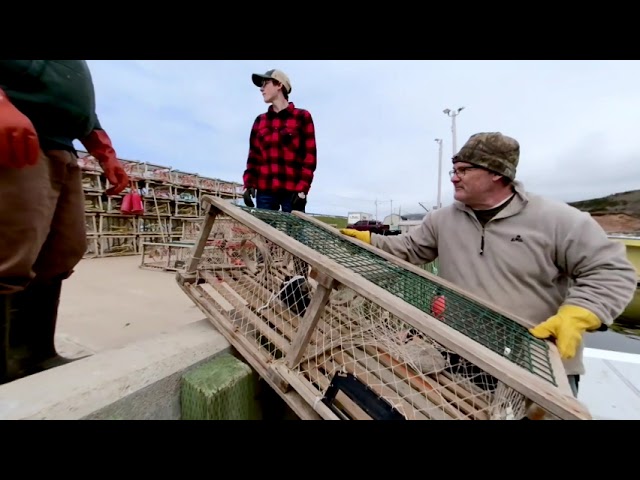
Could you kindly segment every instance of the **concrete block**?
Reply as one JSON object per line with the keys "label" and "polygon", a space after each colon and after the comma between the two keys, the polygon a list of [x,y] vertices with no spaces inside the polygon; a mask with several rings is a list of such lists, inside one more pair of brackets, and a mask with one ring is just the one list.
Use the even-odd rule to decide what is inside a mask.
{"label": "concrete block", "polygon": [[185,374],[182,380],[181,396],[182,420],[258,420],[262,418],[258,397],[258,376],[247,364],[230,354],[222,354]]}
{"label": "concrete block", "polygon": [[230,343],[206,320],[201,320],[115,349],[103,351],[86,358],[0,386],[0,419],[180,419],[180,386],[183,375],[221,354],[231,351]]}

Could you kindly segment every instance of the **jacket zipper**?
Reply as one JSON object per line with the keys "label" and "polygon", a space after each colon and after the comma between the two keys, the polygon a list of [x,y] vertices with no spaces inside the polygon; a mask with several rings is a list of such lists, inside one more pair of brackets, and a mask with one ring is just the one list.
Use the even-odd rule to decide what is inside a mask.
{"label": "jacket zipper", "polygon": [[[480,249],[479,254],[482,255],[484,254],[485,240],[485,230],[487,225],[491,222],[497,218],[503,218],[499,216],[503,213],[504,209],[492,218],[483,226],[474,214],[473,216],[474,220],[481,226],[481,236]],[[511,201],[515,196],[515,192],[514,195],[508,200]]]}

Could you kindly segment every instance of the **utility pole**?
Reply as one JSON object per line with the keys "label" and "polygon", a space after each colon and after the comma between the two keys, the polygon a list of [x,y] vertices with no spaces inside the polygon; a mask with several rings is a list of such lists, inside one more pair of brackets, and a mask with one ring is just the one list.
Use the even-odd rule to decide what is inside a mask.
{"label": "utility pole", "polygon": [[440,209],[442,204],[441,203],[442,178],[442,167],[443,143],[442,139],[435,139],[439,146],[438,161],[438,172],[437,195],[437,209]]}
{"label": "utility pole", "polygon": [[456,134],[457,136],[456,127],[456,118],[465,107],[463,106],[454,111],[448,108],[442,111],[452,119],[451,132],[452,130],[452,156],[455,156],[457,152],[457,141]]}
{"label": "utility pole", "polygon": [[393,213],[393,202],[392,198],[391,200],[380,201],[376,199],[375,204],[376,202],[376,220],[380,220],[378,218],[378,205],[381,204],[385,203],[390,202],[391,206],[391,213]]}

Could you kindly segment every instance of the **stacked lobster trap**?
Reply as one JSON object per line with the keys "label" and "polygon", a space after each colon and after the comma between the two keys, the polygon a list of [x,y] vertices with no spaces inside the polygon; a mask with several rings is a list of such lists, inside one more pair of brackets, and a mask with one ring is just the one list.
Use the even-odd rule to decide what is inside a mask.
{"label": "stacked lobster trap", "polygon": [[340,234],[338,230],[299,212],[288,213],[235,206],[214,197],[204,197],[202,207],[205,214],[200,232],[185,268],[177,273],[177,283],[255,370],[269,383],[302,419],[477,419],[591,419],[588,410],[572,395],[558,351],[552,343],[532,337],[522,320],[508,315],[470,295],[425,270]]}
{"label": "stacked lobster trap", "polygon": [[[164,242],[146,242],[141,244],[141,261],[140,268],[153,270],[176,271],[184,270],[190,258],[196,241],[200,233],[201,222],[196,219],[189,219],[183,223],[183,233],[180,241]],[[225,218],[221,216],[217,220],[216,229],[210,232],[199,260],[204,264],[210,263],[218,265],[229,265],[242,262],[235,254],[235,250],[238,249],[246,228],[242,228],[235,224],[231,218]]]}

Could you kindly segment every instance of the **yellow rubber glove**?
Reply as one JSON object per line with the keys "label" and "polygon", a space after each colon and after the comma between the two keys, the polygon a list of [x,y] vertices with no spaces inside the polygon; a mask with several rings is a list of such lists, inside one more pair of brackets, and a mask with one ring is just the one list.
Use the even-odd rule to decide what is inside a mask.
{"label": "yellow rubber glove", "polygon": [[355,238],[367,244],[371,244],[371,235],[369,231],[360,231],[353,229],[349,229],[343,228],[345,229],[340,229],[340,232],[345,235]]}
{"label": "yellow rubber glove", "polygon": [[601,326],[601,322],[595,314],[581,307],[570,305],[566,305],[559,308],[558,313],[534,328],[530,329],[531,333],[538,338],[545,339],[551,336],[555,337],[556,341],[556,345],[562,358],[568,359],[574,357],[578,347],[582,341],[582,337],[585,331],[595,330]]}

